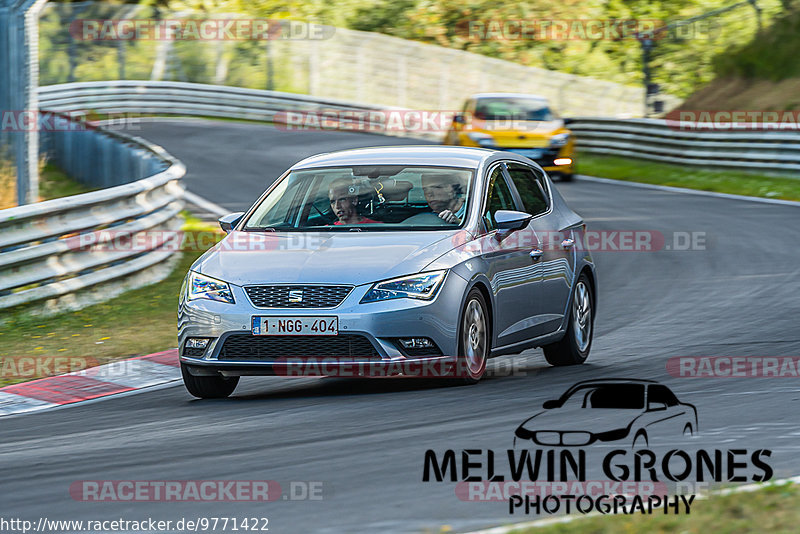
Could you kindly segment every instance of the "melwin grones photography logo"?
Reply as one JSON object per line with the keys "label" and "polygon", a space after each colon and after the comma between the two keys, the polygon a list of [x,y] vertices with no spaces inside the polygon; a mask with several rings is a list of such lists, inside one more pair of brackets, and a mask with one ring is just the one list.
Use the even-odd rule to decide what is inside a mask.
{"label": "melwin grones photography logo", "polygon": [[698,441],[700,426],[697,407],[679,399],[671,389],[657,381],[628,378],[610,378],[577,382],[558,398],[546,401],[538,411],[526,417],[510,436],[512,448],[502,450],[479,448],[425,450],[421,482],[455,483],[454,493],[458,499],[473,502],[505,502],[510,514],[602,513],[689,514],[698,488],[715,483],[762,482],[770,480],[774,473],[769,461],[773,451],[766,449],[750,450],[740,447],[726,449],[701,447]]}

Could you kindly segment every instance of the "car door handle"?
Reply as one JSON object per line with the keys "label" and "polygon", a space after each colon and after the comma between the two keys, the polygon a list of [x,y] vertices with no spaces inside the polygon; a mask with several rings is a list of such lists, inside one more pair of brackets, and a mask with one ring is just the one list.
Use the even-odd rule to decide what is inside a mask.
{"label": "car door handle", "polygon": [[540,260],[543,254],[543,251],[537,248],[530,251],[530,257],[535,261],[536,261]]}
{"label": "car door handle", "polygon": [[575,242],[573,238],[568,238],[563,240],[561,244],[562,248],[566,250],[570,249],[574,246]]}

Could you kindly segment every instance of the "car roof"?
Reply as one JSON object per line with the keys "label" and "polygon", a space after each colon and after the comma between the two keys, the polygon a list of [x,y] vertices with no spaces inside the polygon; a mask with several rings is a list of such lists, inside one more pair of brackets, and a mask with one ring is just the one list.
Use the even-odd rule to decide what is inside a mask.
{"label": "car roof", "polygon": [[591,385],[595,384],[599,385],[610,384],[639,384],[643,385],[654,384],[659,384],[657,381],[645,379],[619,378],[605,378],[601,379],[594,379],[582,381],[575,384],[569,388],[570,390],[580,386]]}
{"label": "car roof", "polygon": [[407,145],[403,146],[388,146],[350,149],[320,154],[304,159],[292,166],[292,169],[315,168],[324,167],[358,165],[404,165],[441,166],[477,169],[483,161],[495,154],[495,151],[481,148],[433,145]]}
{"label": "car roof", "polygon": [[505,97],[516,98],[526,98],[545,101],[549,100],[545,97],[540,95],[520,93],[499,93],[481,93],[475,94],[471,96],[472,99],[489,98],[501,98]]}

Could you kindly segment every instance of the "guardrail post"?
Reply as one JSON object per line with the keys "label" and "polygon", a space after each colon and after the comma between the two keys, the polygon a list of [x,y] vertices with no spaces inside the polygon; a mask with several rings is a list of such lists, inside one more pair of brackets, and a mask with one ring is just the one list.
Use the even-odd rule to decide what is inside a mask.
{"label": "guardrail post", "polygon": [[30,112],[25,115],[35,114],[38,109],[38,102],[36,89],[38,81],[38,13],[47,0],[0,0],[0,26],[5,34],[0,42],[0,111],[3,115],[0,119],[6,119],[5,113],[11,114],[8,119],[14,119],[15,128],[3,121],[4,126],[0,130],[0,145],[9,146],[13,154],[17,176],[17,202],[21,205],[36,202],[38,197],[38,124],[21,128],[19,123],[23,116],[21,112]]}

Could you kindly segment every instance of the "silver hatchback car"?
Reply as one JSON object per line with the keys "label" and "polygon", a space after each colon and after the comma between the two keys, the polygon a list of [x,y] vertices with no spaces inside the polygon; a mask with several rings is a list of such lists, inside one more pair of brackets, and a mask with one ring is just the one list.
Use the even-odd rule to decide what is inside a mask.
{"label": "silver hatchback car", "polygon": [[568,207],[540,166],[521,156],[478,148],[431,146],[406,146],[356,149],[318,155],[299,162],[277,179],[246,213],[233,213],[219,220],[228,235],[193,264],[181,290],[178,315],[180,359],[184,382],[190,394],[203,398],[227,397],[243,375],[330,376],[417,376],[453,378],[475,384],[485,373],[488,358],[541,346],[550,365],[583,364],[591,348],[597,291],[594,263],[583,244],[585,223]]}

